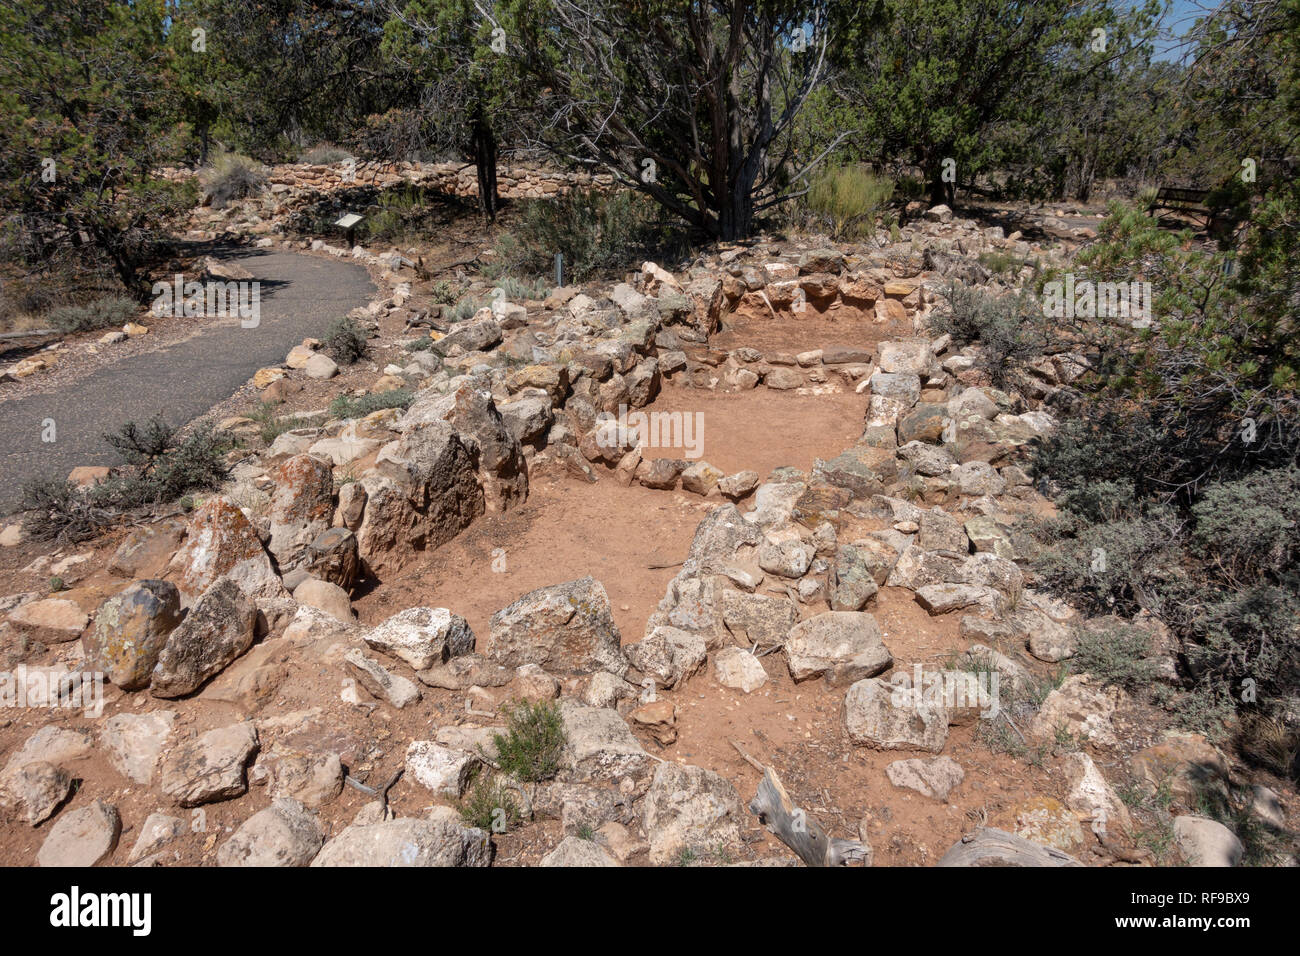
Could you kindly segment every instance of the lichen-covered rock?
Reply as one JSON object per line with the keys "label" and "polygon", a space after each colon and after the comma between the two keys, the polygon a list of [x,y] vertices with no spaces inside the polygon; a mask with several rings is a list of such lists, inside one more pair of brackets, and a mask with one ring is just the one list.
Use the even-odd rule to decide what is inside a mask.
{"label": "lichen-covered rock", "polygon": [[947,738],[949,719],[942,702],[924,699],[918,689],[895,686],[879,678],[869,678],[857,682],[848,689],[842,708],[842,719],[851,741],[856,744],[884,750],[915,749],[940,753]]}
{"label": "lichen-covered rock", "polygon": [[685,852],[700,855],[739,851],[741,847],[739,824],[745,814],[735,787],[721,775],[700,767],[664,762],[657,767],[643,804],[642,821],[650,846],[650,861],[658,866],[677,862]]}
{"label": "lichen-covered rock", "polygon": [[873,616],[865,612],[829,611],[793,626],[786,640],[784,651],[791,676],[796,682],[823,675],[832,683],[846,683],[878,675],[893,665],[892,656],[883,643],[882,633]]}
{"label": "lichen-covered rock", "polygon": [[275,486],[270,505],[270,540],[268,549],[275,558],[282,574],[302,563],[311,544],[318,536],[330,528],[334,511],[334,487],[332,467],[320,458],[305,454],[291,457],[280,465],[273,475]]}
{"label": "lichen-covered rock", "polygon": [[576,674],[603,669],[621,676],[627,670],[627,662],[620,648],[621,640],[604,587],[592,577],[538,589],[527,594],[493,615],[486,656],[508,667],[534,662],[553,672]]}
{"label": "lichen-covered rock", "polygon": [[101,605],[96,615],[94,628],[84,642],[90,669],[104,672],[106,679],[124,690],[138,690],[148,685],[159,656],[170,634],[181,622],[180,594],[171,582],[159,580],[142,580],[134,583]]}
{"label": "lichen-covered rock", "polygon": [[881,566],[868,551],[853,545],[844,545],[837,548],[828,578],[830,607],[835,611],[862,611],[878,593],[876,575]]}
{"label": "lichen-covered rock", "polygon": [[257,607],[232,579],[223,578],[208,588],[198,600],[184,621],[170,633],[153,670],[150,691],[155,697],[174,698],[190,694],[245,652],[254,642]]}
{"label": "lichen-covered rock", "polygon": [[465,619],[444,608],[415,607],[399,612],[364,633],[362,637],[366,644],[376,650],[405,662],[419,672],[474,651],[476,638]]}
{"label": "lichen-covered rock", "polygon": [[178,588],[183,606],[189,606],[221,577],[230,577],[249,597],[283,598],[287,595],[253,526],[240,510],[224,498],[214,498],[201,505],[187,525],[185,542],[169,564],[169,577]]}

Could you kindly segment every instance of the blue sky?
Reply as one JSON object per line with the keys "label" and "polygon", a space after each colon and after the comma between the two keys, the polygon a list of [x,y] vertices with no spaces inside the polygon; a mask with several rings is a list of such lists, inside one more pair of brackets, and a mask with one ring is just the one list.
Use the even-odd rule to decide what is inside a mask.
{"label": "blue sky", "polygon": [[1166,13],[1162,24],[1164,36],[1156,43],[1156,60],[1180,59],[1184,52],[1178,45],[1178,40],[1194,23],[1197,18],[1202,17],[1217,4],[1214,0],[1173,0],[1172,8]]}

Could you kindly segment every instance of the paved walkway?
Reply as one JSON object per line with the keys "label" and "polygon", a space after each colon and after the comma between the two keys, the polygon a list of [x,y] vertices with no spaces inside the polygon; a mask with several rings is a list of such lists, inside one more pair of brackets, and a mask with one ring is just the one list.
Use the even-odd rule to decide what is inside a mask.
{"label": "paved walkway", "polygon": [[[261,318],[258,328],[244,330],[235,319],[223,320],[203,332],[160,349],[121,360],[78,380],[75,385],[0,404],[0,514],[11,512],[18,504],[23,483],[35,477],[61,477],[78,465],[113,465],[121,461],[101,437],[129,420],[144,421],[158,415],[177,428],[199,417],[239,389],[260,368],[282,362],[289,349],[307,336],[321,336],[332,321],[367,303],[375,290],[363,266],[280,251],[237,247],[216,250],[214,258],[243,265],[260,283]],[[58,439],[51,444],[40,441],[43,420],[54,419]]]}

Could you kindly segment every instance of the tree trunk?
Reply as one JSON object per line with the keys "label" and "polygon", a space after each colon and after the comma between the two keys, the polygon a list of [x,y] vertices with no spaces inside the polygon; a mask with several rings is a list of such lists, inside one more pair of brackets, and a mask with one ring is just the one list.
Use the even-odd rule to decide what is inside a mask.
{"label": "tree trunk", "polygon": [[497,184],[497,148],[494,134],[490,125],[480,116],[474,121],[473,134],[473,146],[480,208],[486,221],[490,223],[494,221],[499,207]]}
{"label": "tree trunk", "polygon": [[728,191],[722,198],[722,207],[719,211],[718,222],[718,237],[724,241],[733,241],[745,238],[752,228],[753,213],[752,202],[747,190],[734,189]]}

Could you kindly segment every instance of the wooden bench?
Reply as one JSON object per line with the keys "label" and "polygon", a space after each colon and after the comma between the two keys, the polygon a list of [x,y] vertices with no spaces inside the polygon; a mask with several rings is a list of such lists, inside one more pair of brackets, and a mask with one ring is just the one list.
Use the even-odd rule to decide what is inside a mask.
{"label": "wooden bench", "polygon": [[1161,186],[1158,190],[1156,196],[1147,207],[1148,215],[1158,209],[1194,214],[1205,218],[1207,225],[1211,212],[1205,205],[1205,201],[1211,191],[1207,189]]}

